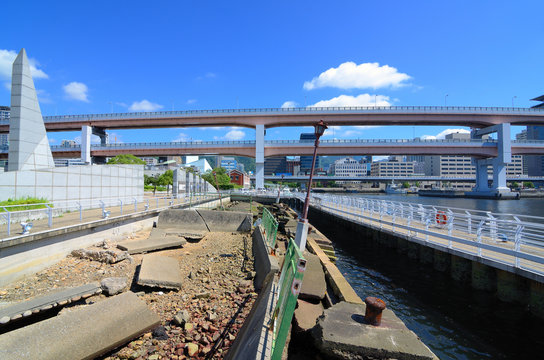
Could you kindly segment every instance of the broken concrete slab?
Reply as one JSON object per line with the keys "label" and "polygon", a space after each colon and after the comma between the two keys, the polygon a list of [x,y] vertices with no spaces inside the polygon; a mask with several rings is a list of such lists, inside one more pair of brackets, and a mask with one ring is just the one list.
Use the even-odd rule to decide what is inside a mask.
{"label": "broken concrete slab", "polygon": [[309,330],[315,326],[318,318],[323,314],[324,308],[321,303],[314,304],[300,299],[297,299],[297,306],[294,313],[294,330],[301,332]]}
{"label": "broken concrete slab", "polygon": [[71,251],[71,255],[78,258],[91,260],[111,264],[119,262],[127,259],[132,263],[132,259],[126,251],[106,250],[95,250],[79,249]]}
{"label": "broken concrete slab", "polygon": [[299,295],[299,299],[318,301],[325,297],[326,289],[327,286],[325,276],[321,262],[318,256],[305,251],[303,255],[306,260],[306,269],[304,272],[304,276],[301,291]]}
{"label": "broken concrete slab", "polygon": [[312,331],[312,335],[317,347],[325,356],[333,358],[350,358],[411,359],[424,359],[429,360],[438,358],[419,339],[413,332],[406,328],[403,322],[389,309],[385,309],[382,314],[382,326],[376,326],[364,324],[365,305],[340,302],[325,310]]}
{"label": "broken concrete slab", "polygon": [[116,295],[122,292],[127,286],[127,278],[125,277],[109,277],[111,278],[106,278],[101,281],[101,287],[104,292],[110,296]]}
{"label": "broken concrete slab", "polygon": [[206,225],[204,220],[196,210],[168,209],[160,212],[157,223],[157,228],[161,229],[176,229],[187,232],[206,233],[210,231]]}
{"label": "broken concrete slab", "polygon": [[225,211],[203,210],[199,209],[197,211],[204,220],[209,230],[213,232],[249,232],[252,228],[252,213]]}
{"label": "broken concrete slab", "polygon": [[117,247],[131,254],[135,254],[158,250],[175,247],[180,247],[187,243],[186,239],[173,232],[169,232],[154,228],[147,239],[126,241],[117,244]]}
{"label": "broken concrete slab", "polygon": [[78,301],[84,296],[89,294],[91,295],[100,294],[102,290],[98,283],[91,283],[82,286],[60,290],[38,297],[11,305],[0,309],[0,324],[6,324],[13,320],[19,319],[23,317],[27,317],[58,306],[63,306],[73,301]]}
{"label": "broken concrete slab", "polygon": [[145,286],[176,289],[180,289],[182,284],[182,280],[179,261],[175,258],[153,254],[150,254],[143,257],[138,278],[137,284]]}
{"label": "broken concrete slab", "polygon": [[155,327],[160,323],[160,318],[148,308],[145,302],[141,300],[132,292],[127,292],[110,298],[16,330],[0,335],[0,358],[4,360],[38,359],[53,360],[69,358],[74,359],[91,359],[119,346]]}

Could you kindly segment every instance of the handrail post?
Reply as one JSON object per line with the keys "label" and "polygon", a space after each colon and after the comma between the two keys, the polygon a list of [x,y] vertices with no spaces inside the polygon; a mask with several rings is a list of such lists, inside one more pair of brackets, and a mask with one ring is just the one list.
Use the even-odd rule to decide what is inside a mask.
{"label": "handrail post", "polygon": [[467,216],[467,230],[469,234],[472,234],[472,224],[471,213],[469,211],[465,211],[465,212]]}
{"label": "handrail post", "polygon": [[6,214],[2,216],[4,216],[6,218],[7,222],[7,233],[8,237],[10,235],[11,219],[11,213],[5,208],[7,207],[2,207],[2,208]]}
{"label": "handrail post", "polygon": [[47,204],[45,204],[45,205],[48,210],[48,227],[51,228],[52,226],[52,208]]}
{"label": "handrail post", "polygon": [[117,200],[120,202],[120,212],[122,216],[123,214],[123,201],[120,199]]}
{"label": "handrail post", "polygon": [[135,198],[133,198],[134,202],[134,212],[137,212],[137,199]]}
{"label": "handrail post", "polygon": [[79,215],[79,219],[81,223],[82,221],[82,205],[78,202],[75,203],[78,205]]}
{"label": "handrail post", "polygon": [[482,255],[482,250],[480,245],[482,242],[481,233],[482,235],[483,226],[486,220],[482,219],[479,224],[477,230],[476,235],[477,233],[477,243],[479,244],[478,247],[477,253],[480,258]]}
{"label": "handrail post", "polygon": [[521,225],[521,221],[515,216],[514,215],[515,221],[516,219],[517,225],[515,235],[515,247],[514,249],[516,253],[515,260],[515,266],[516,268],[520,268],[520,259],[517,255],[518,251],[519,253],[521,248],[521,243],[522,233],[524,229],[524,225]]}

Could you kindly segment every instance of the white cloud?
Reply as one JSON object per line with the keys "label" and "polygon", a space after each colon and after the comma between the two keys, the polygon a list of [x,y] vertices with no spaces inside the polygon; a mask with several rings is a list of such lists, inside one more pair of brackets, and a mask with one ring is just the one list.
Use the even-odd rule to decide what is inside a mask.
{"label": "white cloud", "polygon": [[185,102],[190,105],[191,104],[193,104],[197,102],[197,100],[195,99],[190,99]]}
{"label": "white cloud", "polygon": [[282,104],[281,108],[294,108],[298,106],[298,103],[294,101],[286,101]]}
{"label": "white cloud", "polygon": [[224,137],[227,140],[231,140],[235,141],[236,140],[240,140],[244,138],[246,134],[245,133],[244,131],[238,130],[232,130],[228,132],[227,132]]}
{"label": "white cloud", "polygon": [[137,111],[135,112],[142,111],[155,111],[159,109],[163,108],[163,106],[159,104],[153,103],[145,99],[139,102],[133,102],[131,106],[129,107],[129,111]]}
{"label": "white cloud", "polygon": [[336,68],[331,68],[322,73],[310,81],[306,81],[302,87],[306,90],[311,90],[326,87],[334,87],[342,89],[354,89],[372,88],[399,87],[406,84],[404,83],[412,78],[406,74],[398,72],[396,68],[386,65],[380,66],[379,63],[363,63],[358,65],[353,62],[346,62],[341,64]]}
{"label": "white cloud", "polygon": [[53,144],[57,142],[57,140],[53,138],[49,138],[48,136],[48,140],[49,144]]}
{"label": "white cloud", "polygon": [[[11,79],[12,67],[13,63],[17,56],[17,52],[13,50],[0,49],[0,77],[6,79]],[[50,77],[42,70],[38,68],[40,66],[37,60],[33,58],[29,58],[29,62],[31,73],[34,79],[39,79],[43,78],[46,79]]]}
{"label": "white cloud", "polygon": [[53,103],[49,93],[44,90],[40,89],[36,89],[37,96],[40,103],[46,104],[50,104]]}
{"label": "white cloud", "polygon": [[310,105],[310,107],[333,107],[356,106],[366,106],[370,107],[377,106],[391,106],[390,100],[389,96],[379,95],[362,94],[357,96],[343,95],[327,100],[323,100],[318,102],[313,105]]}
{"label": "white cloud", "polygon": [[185,133],[181,132],[178,136],[178,137],[171,141],[174,142],[187,142],[191,140],[190,136]]}
{"label": "white cloud", "polygon": [[72,82],[68,84],[63,86],[63,89],[67,97],[70,99],[86,102],[89,102],[88,97],[88,88],[84,83],[78,82]]}
{"label": "white cloud", "polygon": [[11,91],[11,83],[9,82],[5,82],[4,85],[7,90]]}
{"label": "white cloud", "polygon": [[443,131],[436,135],[425,135],[421,136],[421,139],[425,140],[444,139],[446,135],[454,133],[470,134],[470,131],[469,131],[465,129],[447,129]]}

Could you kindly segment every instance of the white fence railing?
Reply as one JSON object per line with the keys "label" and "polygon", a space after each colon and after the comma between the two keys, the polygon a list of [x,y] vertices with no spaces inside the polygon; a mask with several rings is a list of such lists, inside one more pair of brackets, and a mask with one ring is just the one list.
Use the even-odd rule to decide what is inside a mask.
{"label": "white fence railing", "polygon": [[[0,206],[0,238],[4,235],[10,236],[13,231],[12,227],[18,223],[22,225],[32,221],[47,219],[47,227],[51,228],[69,217],[74,224],[107,218],[111,216],[119,216],[137,212],[146,211],[182,205],[186,205],[190,207],[194,204],[220,199],[217,193],[188,193],[175,196],[169,196],[146,198],[142,196],[124,198],[116,197],[77,201],[62,201],[22,205],[12,205]],[[102,209],[97,213],[88,211],[94,209]],[[37,206],[41,208],[27,209],[25,208]]]}
{"label": "white fence railing", "polygon": [[[414,241],[422,243],[430,243],[516,267],[544,275],[544,217],[486,212],[482,211],[417,204],[349,196],[327,195],[320,194],[311,196],[311,204],[324,211],[355,222],[365,224],[378,229],[390,231],[403,235]],[[305,195],[297,192],[296,197],[303,201]]]}

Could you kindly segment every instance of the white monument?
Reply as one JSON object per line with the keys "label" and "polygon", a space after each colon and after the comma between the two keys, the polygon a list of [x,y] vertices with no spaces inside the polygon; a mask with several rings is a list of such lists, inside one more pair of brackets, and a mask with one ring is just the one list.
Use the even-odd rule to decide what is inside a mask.
{"label": "white monument", "polygon": [[10,149],[8,156],[8,171],[33,170],[44,168],[54,168],[54,163],[36,93],[26,52],[24,47],[19,53],[13,64],[12,73],[11,104],[11,109],[9,139]]}

